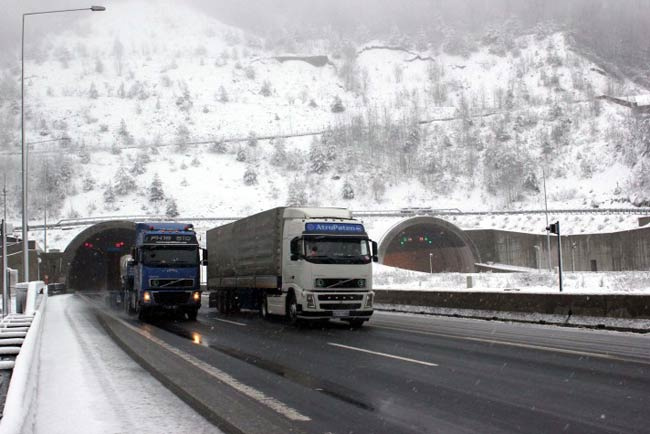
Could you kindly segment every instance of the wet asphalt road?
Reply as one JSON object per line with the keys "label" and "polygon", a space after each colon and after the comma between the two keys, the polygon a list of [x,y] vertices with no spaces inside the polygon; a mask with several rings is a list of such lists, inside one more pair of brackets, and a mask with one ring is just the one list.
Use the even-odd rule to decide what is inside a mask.
{"label": "wet asphalt road", "polygon": [[[197,323],[161,318],[148,325],[117,312],[124,322],[192,359],[195,366],[210,366],[283,405],[280,411],[256,398],[236,403],[248,408],[243,412],[231,411],[230,420],[259,418],[258,426],[275,427],[277,431],[357,433],[431,432],[436,433],[477,432],[485,433],[528,432],[550,433],[650,432],[650,336],[626,333],[500,322],[377,312],[361,330],[351,330],[346,324],[333,322],[324,326],[296,328],[285,324],[281,319],[265,321],[252,312],[222,316],[213,309],[202,308]],[[194,393],[214,393],[218,378],[192,385]],[[221,398],[230,395],[236,401],[241,392],[225,386]],[[304,418],[287,418],[286,411],[293,411]],[[223,402],[216,403],[218,411],[228,411]]]}

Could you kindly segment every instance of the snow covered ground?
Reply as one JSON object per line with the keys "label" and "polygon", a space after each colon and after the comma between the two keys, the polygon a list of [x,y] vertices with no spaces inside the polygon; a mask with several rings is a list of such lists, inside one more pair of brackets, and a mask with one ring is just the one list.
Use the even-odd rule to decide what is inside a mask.
{"label": "snow covered ground", "polygon": [[83,301],[72,295],[50,297],[44,319],[42,345],[40,352],[40,370],[37,399],[35,411],[36,421],[31,431],[35,433],[87,434],[92,433],[219,433],[220,431],[163,386],[119,348],[97,324],[88,311]]}
{"label": "snow covered ground", "polygon": [[[446,291],[513,292],[540,293],[558,293],[558,278],[557,274],[544,271],[529,273],[475,273],[471,274],[451,273],[438,273],[434,274],[400,269],[379,264],[375,264],[373,270],[373,284],[376,289],[413,290],[429,291],[433,290]],[[564,293],[577,294],[613,294],[617,293],[636,294],[650,294],[650,272],[637,271],[633,272],[604,272],[600,273],[578,272],[571,272],[563,273],[563,283]],[[467,281],[470,276],[473,282],[473,289],[467,289]]]}

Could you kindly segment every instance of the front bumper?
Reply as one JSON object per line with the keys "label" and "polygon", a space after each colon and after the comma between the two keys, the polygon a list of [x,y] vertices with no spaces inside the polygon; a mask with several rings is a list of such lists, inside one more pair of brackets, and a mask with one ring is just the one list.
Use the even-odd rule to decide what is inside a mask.
{"label": "front bumper", "polygon": [[373,315],[373,310],[358,310],[352,311],[330,310],[321,311],[313,310],[307,311],[299,310],[296,317],[303,319],[368,319]]}
{"label": "front bumper", "polygon": [[[141,303],[143,307],[170,310],[181,308],[199,308],[201,305],[201,293],[197,290],[191,291],[181,290],[183,291],[169,290],[148,290],[144,291],[141,299]],[[144,300],[144,292],[148,292],[150,295],[150,299],[148,302]],[[195,300],[193,295],[198,292],[198,300]]]}

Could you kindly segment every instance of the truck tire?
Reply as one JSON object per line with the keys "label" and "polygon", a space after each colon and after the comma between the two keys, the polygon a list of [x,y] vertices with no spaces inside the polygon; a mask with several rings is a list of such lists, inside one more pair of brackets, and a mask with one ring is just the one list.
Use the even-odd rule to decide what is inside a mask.
{"label": "truck tire", "polygon": [[286,318],[288,323],[292,325],[298,325],[299,321],[297,314],[297,303],[295,295],[293,292],[289,292],[287,297],[286,308]]}
{"label": "truck tire", "polygon": [[267,295],[264,293],[260,298],[259,306],[260,312],[260,316],[265,319],[269,318],[268,308],[268,304]]}

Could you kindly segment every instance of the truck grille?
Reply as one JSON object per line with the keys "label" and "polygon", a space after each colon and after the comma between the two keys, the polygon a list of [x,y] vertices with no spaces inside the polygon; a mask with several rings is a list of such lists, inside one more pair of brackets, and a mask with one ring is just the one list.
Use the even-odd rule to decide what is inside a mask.
{"label": "truck grille", "polygon": [[173,305],[184,304],[188,302],[191,293],[185,292],[154,292],[153,295],[154,301],[156,304],[167,305]]}
{"label": "truck grille", "polygon": [[150,286],[152,289],[163,288],[165,289],[170,288],[194,288],[194,279],[186,279],[164,278],[155,278],[150,280]]}
{"label": "truck grille", "polygon": [[361,304],[351,303],[322,303],[321,305],[320,303],[320,308],[326,310],[352,310],[359,309],[361,308]]}
{"label": "truck grille", "polygon": [[325,288],[346,288],[365,289],[365,285],[360,287],[358,283],[361,280],[366,280],[364,279],[359,279],[353,278],[355,279],[343,278],[323,278]]}
{"label": "truck grille", "polygon": [[318,301],[352,301],[363,300],[363,294],[318,294]]}

